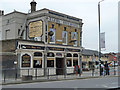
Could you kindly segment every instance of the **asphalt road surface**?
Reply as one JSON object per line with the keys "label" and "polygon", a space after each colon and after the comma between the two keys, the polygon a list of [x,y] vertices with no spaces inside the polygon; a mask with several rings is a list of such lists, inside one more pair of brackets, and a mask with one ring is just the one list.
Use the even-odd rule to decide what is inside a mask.
{"label": "asphalt road surface", "polygon": [[73,88],[77,90],[77,88],[117,88],[119,83],[118,82],[119,78],[118,80],[118,77],[104,77],[100,78],[94,78],[84,79],[70,80],[58,81],[44,82],[30,83],[21,84],[7,85],[2,86],[2,88]]}

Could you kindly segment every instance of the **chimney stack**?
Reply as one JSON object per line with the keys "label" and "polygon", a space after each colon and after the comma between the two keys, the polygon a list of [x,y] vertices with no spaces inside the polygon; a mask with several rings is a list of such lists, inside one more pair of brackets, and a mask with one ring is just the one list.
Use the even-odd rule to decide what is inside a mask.
{"label": "chimney stack", "polygon": [[34,0],[30,3],[31,7],[31,13],[35,11],[36,11],[36,4],[37,4]]}
{"label": "chimney stack", "polygon": [[4,15],[4,11],[2,10],[0,10],[0,16]]}

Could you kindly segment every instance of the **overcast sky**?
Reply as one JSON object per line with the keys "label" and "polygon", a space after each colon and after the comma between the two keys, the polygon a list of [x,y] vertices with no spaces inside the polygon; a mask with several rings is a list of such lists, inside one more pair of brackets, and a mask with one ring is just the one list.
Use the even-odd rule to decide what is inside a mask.
{"label": "overcast sky", "polygon": [[[55,11],[67,14],[72,16],[77,17],[82,19],[84,24],[83,27],[83,42],[82,46],[87,49],[98,50],[98,2],[101,0],[35,0],[37,3],[37,10],[39,10],[43,8],[47,8]],[[105,0],[100,4],[101,6],[101,32],[105,32],[105,37],[106,49],[104,49],[103,53],[110,52],[118,52],[118,1],[120,0]],[[22,12],[27,13],[30,8],[30,2],[33,0],[0,0],[0,9],[3,10],[4,10],[5,14],[9,13],[15,10]]]}

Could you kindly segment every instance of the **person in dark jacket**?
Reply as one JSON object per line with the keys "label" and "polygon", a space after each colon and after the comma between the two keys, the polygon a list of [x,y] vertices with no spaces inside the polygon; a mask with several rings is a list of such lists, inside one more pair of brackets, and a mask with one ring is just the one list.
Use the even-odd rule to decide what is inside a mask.
{"label": "person in dark jacket", "polygon": [[109,66],[106,60],[105,62],[104,68],[106,71],[106,75],[109,75]]}
{"label": "person in dark jacket", "polygon": [[103,74],[104,68],[103,64],[100,64],[100,76],[104,75]]}
{"label": "person in dark jacket", "polygon": [[93,63],[91,68],[92,72],[92,76],[94,76],[95,67]]}

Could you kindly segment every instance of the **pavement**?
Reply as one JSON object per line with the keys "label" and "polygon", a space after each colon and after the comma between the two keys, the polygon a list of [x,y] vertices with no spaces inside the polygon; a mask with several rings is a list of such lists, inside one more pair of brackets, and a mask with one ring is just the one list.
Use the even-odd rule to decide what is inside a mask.
{"label": "pavement", "polygon": [[14,90],[14,88],[17,90],[19,90],[21,88],[30,89],[28,90],[33,89],[31,90],[38,88],[40,90],[53,90],[53,89],[57,90],[61,89],[59,90],[64,90],[65,87],[65,89],[66,90],[66,88],[68,88],[67,90],[72,90],[70,89],[75,90],[87,90],[85,89],[89,90],[89,88],[96,88],[94,89],[90,89],[93,90],[99,90],[98,88],[103,88],[105,89],[100,89],[100,90],[104,90],[108,89],[117,90],[112,88],[118,88],[119,86],[118,81],[118,77],[108,77],[104,76],[106,77],[96,78],[81,79],[69,80],[65,80],[57,81],[59,80],[53,81],[41,82],[27,83],[17,84],[3,85],[2,88],[9,88],[13,90]]}
{"label": "pavement", "polygon": [[[67,76],[63,75],[59,75],[51,76],[41,77],[33,78],[32,80],[22,81],[22,79],[21,78],[15,79],[7,79],[4,81],[3,79],[1,83],[0,81],[0,85],[3,85],[16,84],[30,83],[39,82],[43,82],[54,81],[69,80],[81,79],[96,78],[111,77],[120,77],[118,74],[120,72],[116,72],[116,75],[114,75],[114,71],[111,67],[110,75],[108,76],[106,76],[102,75],[104,76],[99,76],[99,70],[97,69],[95,70],[94,75],[93,77],[92,75],[92,71],[84,71],[81,76],[79,75],[65,75]],[[116,71],[118,71],[118,68],[116,68]]]}

